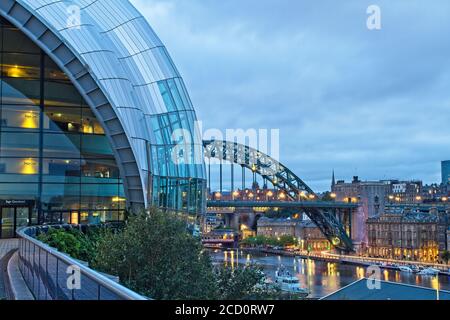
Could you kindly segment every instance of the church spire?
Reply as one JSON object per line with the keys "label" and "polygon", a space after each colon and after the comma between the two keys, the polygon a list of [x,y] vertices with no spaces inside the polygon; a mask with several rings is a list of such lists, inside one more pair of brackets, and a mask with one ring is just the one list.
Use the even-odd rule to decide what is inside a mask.
{"label": "church spire", "polygon": [[332,177],[332,183],[331,185],[332,189],[335,187],[336,183],[335,176],[335,172],[333,168]]}

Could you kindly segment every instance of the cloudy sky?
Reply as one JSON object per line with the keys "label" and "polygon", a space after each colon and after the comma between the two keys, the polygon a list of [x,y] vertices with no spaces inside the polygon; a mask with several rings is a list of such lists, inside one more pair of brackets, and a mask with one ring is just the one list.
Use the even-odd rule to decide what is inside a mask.
{"label": "cloudy sky", "polygon": [[[428,183],[440,181],[440,160],[450,159],[450,18],[450,2],[446,0],[428,2],[420,0],[351,0],[345,1],[319,0],[131,0],[144,14],[167,47],[184,78],[200,119],[207,128],[264,128],[281,130],[281,161],[299,175],[315,190],[322,191],[329,188],[332,168],[336,170],[337,178],[349,180],[355,174],[366,180],[395,178],[402,179],[421,179]],[[381,8],[382,30],[370,32],[365,24],[368,17],[366,10],[370,4],[377,4]]]}

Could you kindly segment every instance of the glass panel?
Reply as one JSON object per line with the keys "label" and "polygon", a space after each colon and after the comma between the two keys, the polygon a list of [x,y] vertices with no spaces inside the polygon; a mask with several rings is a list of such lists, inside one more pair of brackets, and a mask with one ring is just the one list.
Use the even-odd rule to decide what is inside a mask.
{"label": "glass panel", "polygon": [[102,126],[100,124],[93,113],[89,108],[83,108],[82,111],[82,119],[81,132],[85,134],[91,134],[104,135],[105,133]]}
{"label": "glass panel", "polygon": [[17,229],[23,227],[28,226],[30,221],[29,220],[29,208],[23,207],[25,208],[20,207],[18,208],[16,208],[16,227]]}
{"label": "glass panel", "polygon": [[44,90],[45,94],[45,106],[59,106],[63,107],[72,106],[81,106],[83,100],[81,96],[77,90],[70,82],[62,81],[46,81]]}
{"label": "glass panel", "polygon": [[3,105],[1,115],[1,125],[3,130],[12,129],[19,129],[34,130],[39,129],[40,123],[40,108],[37,106]]}
{"label": "glass panel", "polygon": [[56,158],[71,159],[80,157],[80,134],[44,134],[44,148],[43,152],[45,157],[52,158]]}
{"label": "glass panel", "polygon": [[71,132],[75,133],[80,132],[81,126],[81,108],[72,107],[46,106],[44,112],[44,129],[61,133],[62,132]]}
{"label": "glass panel", "polygon": [[82,178],[82,182],[87,183],[118,183],[120,178],[119,170],[116,164],[114,159],[86,159],[82,161],[81,172]]}
{"label": "glass panel", "polygon": [[80,160],[76,159],[75,160],[69,159],[43,159],[43,182],[62,183],[80,183]]}
{"label": "glass panel", "polygon": [[2,239],[14,238],[14,208],[2,208],[1,217],[1,235]]}
{"label": "glass panel", "polygon": [[23,182],[23,183],[30,182],[38,182],[39,164],[39,159],[35,158],[0,158],[0,177],[2,182],[16,182],[14,183]]}
{"label": "glass panel", "polygon": [[1,80],[2,88],[2,104],[15,104],[36,105],[40,105],[40,81],[36,80],[28,80],[17,78],[4,78]]}
{"label": "glass panel", "polygon": [[58,80],[69,81],[69,79],[65,73],[61,71],[59,67],[47,56],[45,58],[45,79],[54,80]]}
{"label": "glass panel", "polygon": [[31,200],[36,198],[38,194],[38,183],[0,183],[0,198],[4,200],[12,199],[21,200]]}
{"label": "glass panel", "polygon": [[160,90],[161,95],[163,99],[168,112],[176,111],[176,106],[169,89],[166,81],[161,81],[157,83]]}
{"label": "glass panel", "polygon": [[108,139],[106,136],[98,135],[82,135],[82,148],[83,156],[87,158],[92,157],[97,157],[112,156],[113,152]]}
{"label": "glass panel", "polygon": [[8,39],[8,41],[3,41],[3,50],[6,52],[32,53],[39,53],[40,49],[20,31],[13,27],[5,27],[3,30],[3,35],[4,39]]}
{"label": "glass panel", "polygon": [[2,61],[2,77],[17,78],[40,79],[40,70],[41,56],[39,55],[22,54],[16,53],[4,53]]}
{"label": "glass panel", "polygon": [[39,134],[35,133],[19,133],[3,132],[1,135],[1,147],[0,152],[3,157],[16,157],[31,158],[39,156]]}

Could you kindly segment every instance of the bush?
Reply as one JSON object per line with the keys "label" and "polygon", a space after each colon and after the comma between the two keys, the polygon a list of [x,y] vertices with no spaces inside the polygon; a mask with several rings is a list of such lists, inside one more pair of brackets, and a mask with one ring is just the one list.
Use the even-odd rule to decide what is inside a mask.
{"label": "bush", "polygon": [[240,242],[244,245],[255,246],[275,246],[282,247],[294,245],[297,243],[295,237],[287,235],[285,235],[278,238],[259,236],[248,238]]}
{"label": "bush", "polygon": [[106,231],[102,229],[93,229],[84,233],[77,229],[67,229],[69,230],[62,229],[50,228],[47,233],[41,233],[38,237],[39,240],[58,250],[67,254],[76,259],[90,263],[93,261],[96,255],[96,248],[99,241],[103,236]]}

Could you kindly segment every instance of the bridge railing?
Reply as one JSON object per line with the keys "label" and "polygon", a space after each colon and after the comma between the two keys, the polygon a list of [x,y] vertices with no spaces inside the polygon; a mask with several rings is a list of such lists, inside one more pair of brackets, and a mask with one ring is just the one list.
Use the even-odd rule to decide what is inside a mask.
{"label": "bridge railing", "polygon": [[144,297],[136,293],[121,285],[104,275],[91,269],[81,262],[76,260],[37,240],[35,237],[38,233],[40,227],[29,227],[18,230],[17,234],[19,238],[19,268],[26,283],[36,300],[147,300]]}

